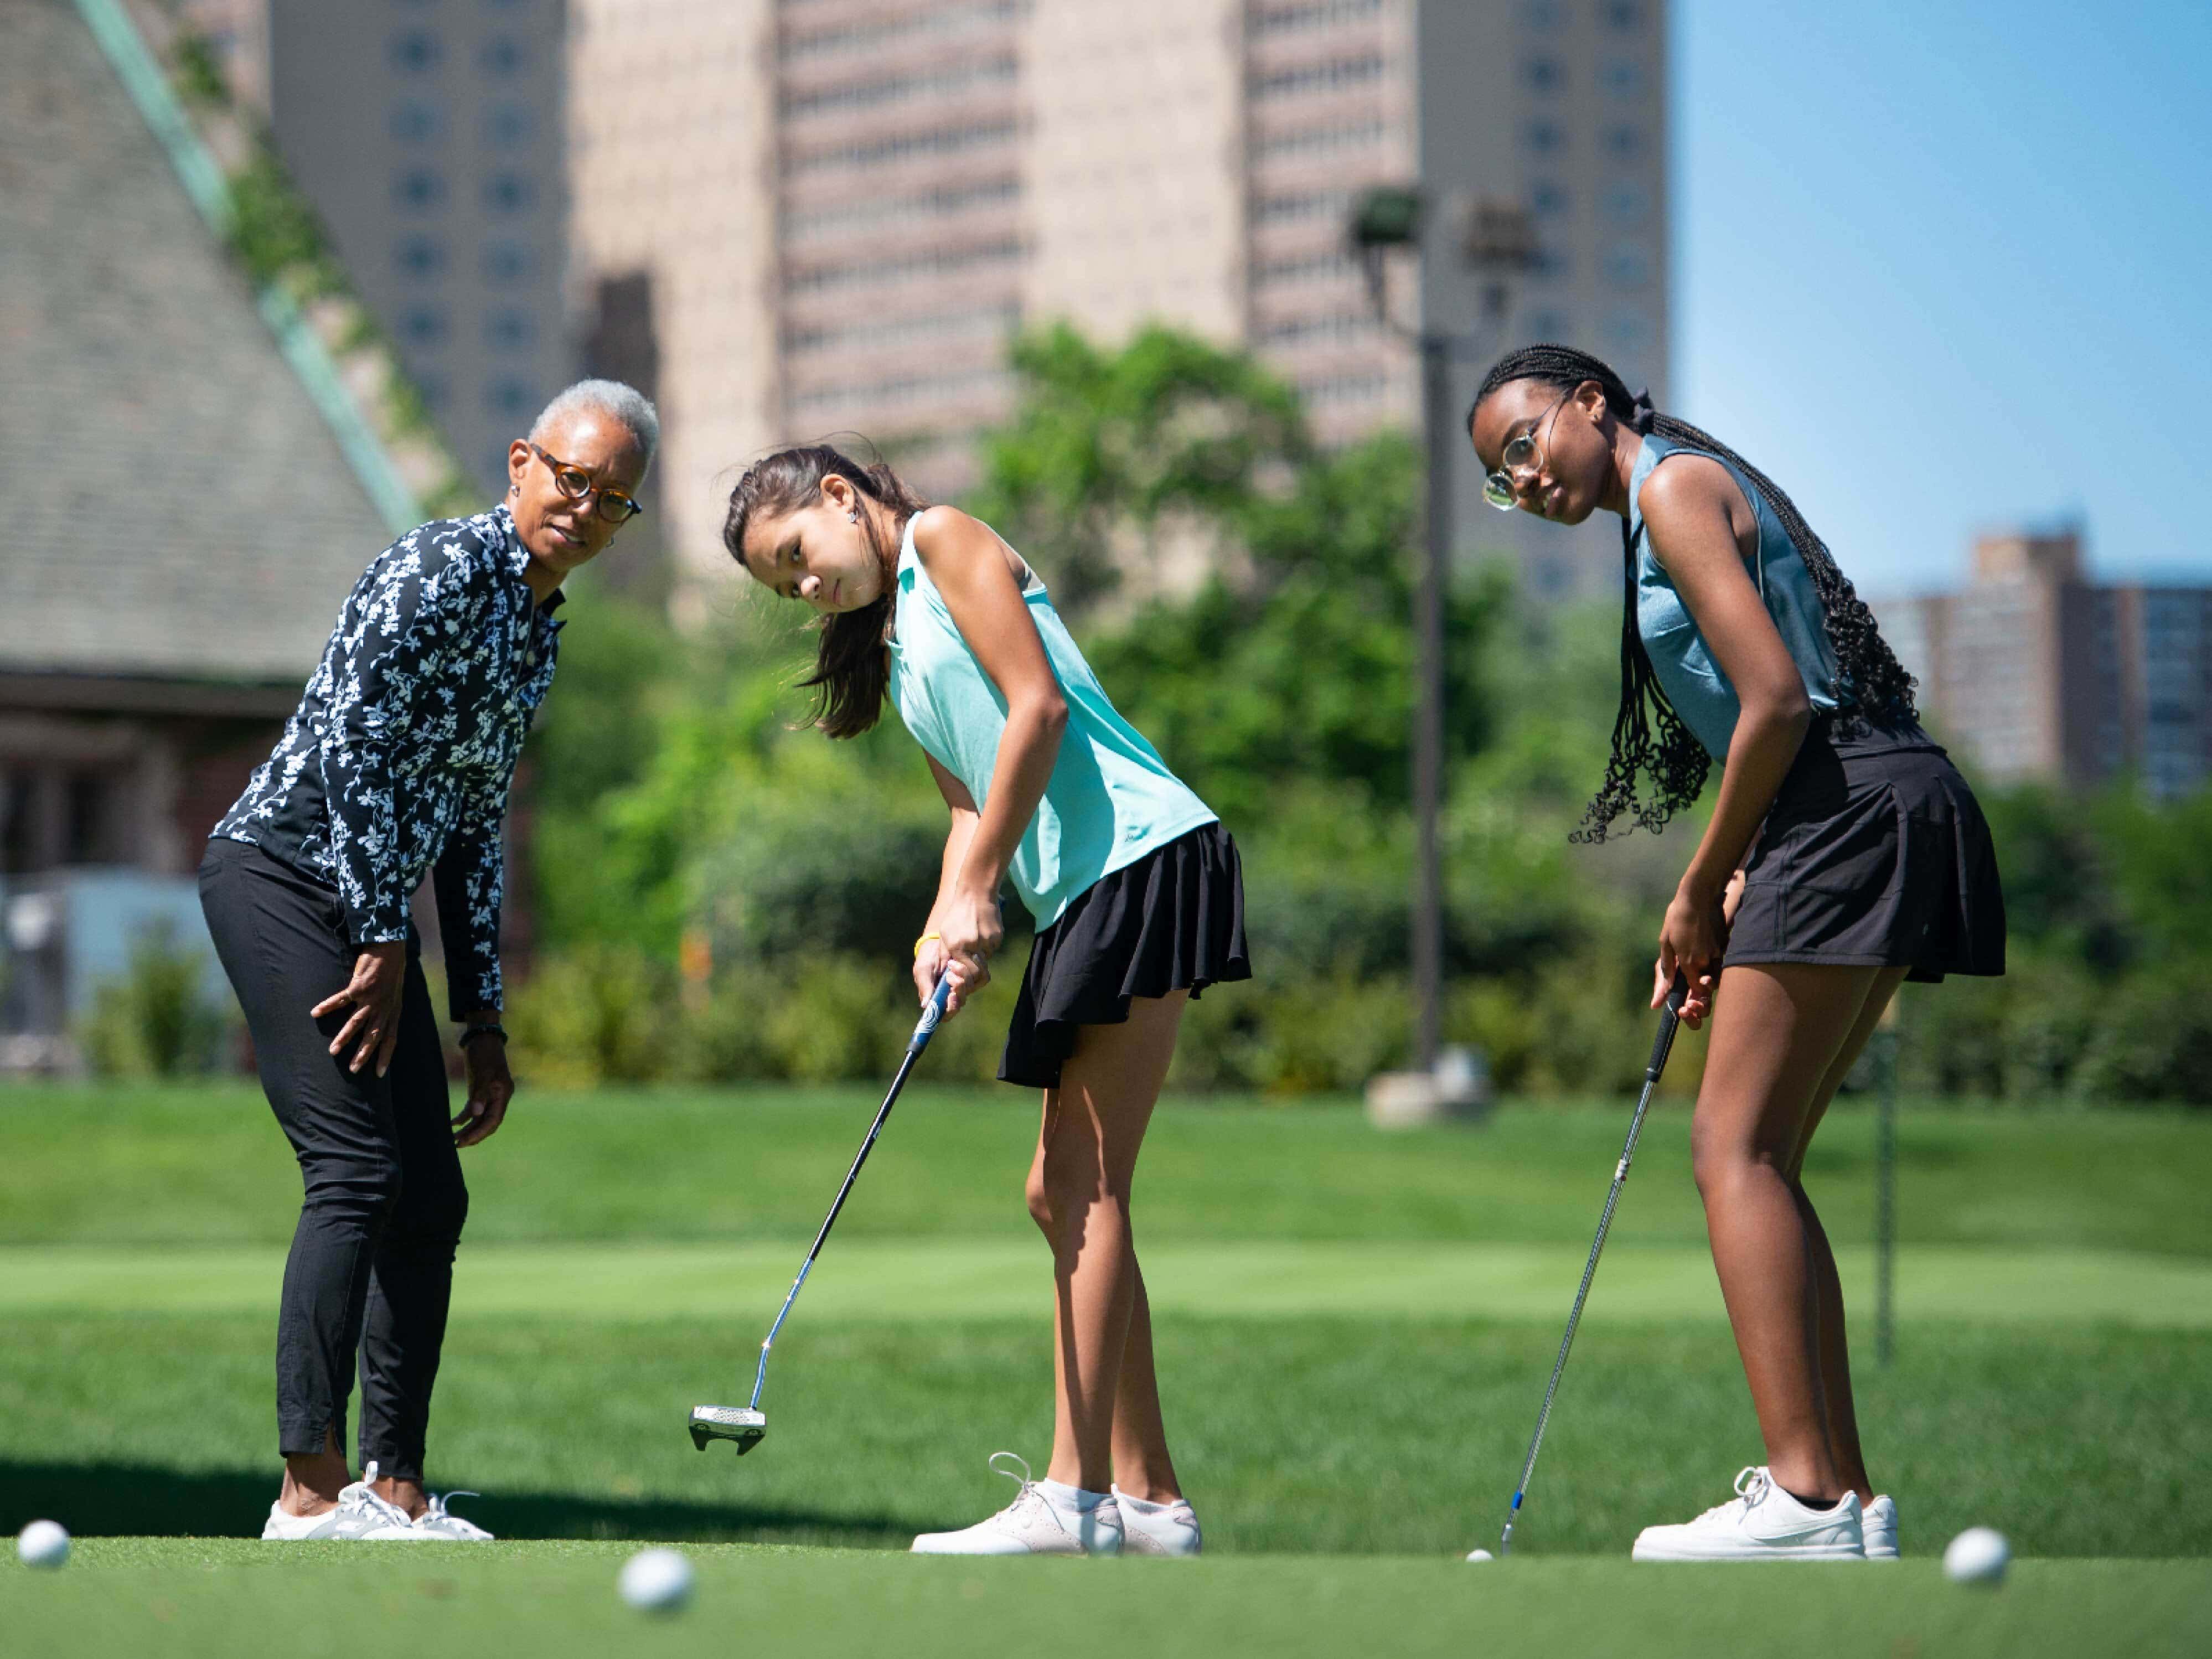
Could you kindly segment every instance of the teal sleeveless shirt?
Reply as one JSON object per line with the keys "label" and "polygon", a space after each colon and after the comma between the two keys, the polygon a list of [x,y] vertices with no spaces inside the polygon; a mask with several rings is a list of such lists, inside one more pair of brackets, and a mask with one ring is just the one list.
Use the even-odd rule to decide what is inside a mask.
{"label": "teal sleeveless shirt", "polygon": [[1825,629],[1825,611],[1806,566],[1775,513],[1744,473],[1721,457],[1654,434],[1645,435],[1629,485],[1629,529],[1637,550],[1636,611],[1638,628],[1657,680],[1678,716],[1715,759],[1725,758],[1741,710],[1740,701],[1649,542],[1640,507],[1640,490],[1654,469],[1670,453],[1705,454],[1727,469],[1754,512],[1758,530],[1756,567],[1747,569],[1798,670],[1814,710],[1829,712],[1854,704]]}
{"label": "teal sleeveless shirt", "polygon": [[[1040,931],[1057,921],[1073,901],[1100,878],[1218,817],[1165,764],[1155,749],[1118,714],[1052,605],[1044,585],[1032,572],[1023,595],[1067,706],[1068,718],[1044,796],[1016,850],[1010,872],[1014,885]],[[979,807],[985,805],[1006,724],[1006,701],[979,663],[915,552],[912,519],[908,520],[897,568],[889,696],[907,727],[929,754],[963,783]]]}

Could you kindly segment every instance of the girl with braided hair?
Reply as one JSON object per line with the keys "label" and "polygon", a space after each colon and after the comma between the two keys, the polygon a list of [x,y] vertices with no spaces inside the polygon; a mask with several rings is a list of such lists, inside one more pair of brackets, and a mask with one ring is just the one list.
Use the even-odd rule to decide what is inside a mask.
{"label": "girl with braided hair", "polygon": [[1535,345],[1509,354],[1488,372],[1468,417],[1491,504],[1575,525],[1603,509],[1623,519],[1622,691],[1607,769],[1575,839],[1601,842],[1616,828],[1656,830],[1699,798],[1712,762],[1723,767],[1713,811],[1660,929],[1652,1006],[1680,980],[1686,1022],[1713,1024],[1692,1128],[1693,1163],[1716,1264],[1768,1458],[1738,1477],[1736,1498],[1686,1524],[1645,1528],[1632,1554],[1648,1560],[1895,1559],[1896,1507],[1872,1486],[1857,1437],[1835,1258],[1802,1180],[1807,1149],[1825,1111],[1902,981],[2003,972],[2003,905],[1988,830],[1968,786],[1918,726],[1913,685],[1833,558],[1781,489],[1735,452],[1694,426],[1657,411],[1598,358],[1560,345]]}

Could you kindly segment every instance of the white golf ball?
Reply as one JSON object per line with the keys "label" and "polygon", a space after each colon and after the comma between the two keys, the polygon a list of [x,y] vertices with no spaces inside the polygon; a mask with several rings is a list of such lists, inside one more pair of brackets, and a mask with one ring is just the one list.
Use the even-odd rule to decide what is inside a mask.
{"label": "white golf ball", "polygon": [[674,1613],[688,1603],[694,1586],[695,1572],[687,1557],[674,1549],[654,1547],[633,1554],[623,1565],[618,1578],[618,1589],[626,1604],[642,1612]]}
{"label": "white golf ball", "polygon": [[70,1534],[61,1524],[52,1520],[40,1519],[28,1522],[20,1532],[17,1547],[19,1557],[27,1567],[40,1569],[57,1569],[64,1564],[70,1551]]}
{"label": "white golf ball", "polygon": [[1468,1553],[1466,1559],[1469,1563],[1486,1563],[1494,1560],[1492,1553],[1486,1549],[1478,1548]]}
{"label": "white golf ball", "polygon": [[1962,1532],[1951,1541],[1944,1553],[1943,1565],[1946,1576],[1955,1583],[1994,1585],[2002,1581],[2009,1562],[2009,1546],[2003,1535],[1990,1528],[1976,1526]]}

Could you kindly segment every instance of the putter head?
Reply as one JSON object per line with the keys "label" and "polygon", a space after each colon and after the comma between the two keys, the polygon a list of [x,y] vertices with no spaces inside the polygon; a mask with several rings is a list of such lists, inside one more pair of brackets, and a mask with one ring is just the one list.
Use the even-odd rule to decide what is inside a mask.
{"label": "putter head", "polygon": [[703,1451],[713,1439],[734,1441],[738,1455],[747,1453],[764,1437],[766,1431],[765,1413],[752,1409],[702,1405],[692,1409],[688,1427],[696,1449]]}

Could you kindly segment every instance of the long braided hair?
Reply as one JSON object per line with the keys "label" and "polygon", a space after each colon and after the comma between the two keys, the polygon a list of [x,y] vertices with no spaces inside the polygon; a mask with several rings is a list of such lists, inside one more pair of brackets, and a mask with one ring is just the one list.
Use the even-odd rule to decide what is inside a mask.
{"label": "long braided hair", "polygon": [[[1913,680],[1883,640],[1869,610],[1784,491],[1735,451],[1694,425],[1655,410],[1647,394],[1632,395],[1616,371],[1590,353],[1545,343],[1510,352],[1489,370],[1468,413],[1468,428],[1484,399],[1510,381],[1533,380],[1567,392],[1589,381],[1601,386],[1609,412],[1639,434],[1657,435],[1722,459],[1749,479],[1779,520],[1804,564],[1824,609],[1824,628],[1844,680],[1858,708],[1837,714],[1832,728],[1844,735],[1864,731],[1869,710],[1889,720],[1917,720]],[[1656,676],[1636,622],[1636,550],[1626,516],[1622,524],[1624,602],[1620,649],[1621,696],[1605,775],[1571,841],[1602,842],[1614,820],[1627,814],[1632,825],[1657,832],[1674,812],[1695,803],[1710,770],[1711,757],[1674,712]],[[1651,782],[1650,799],[1638,792],[1639,774]]]}
{"label": "long braided hair", "polygon": [[[860,495],[888,508],[901,526],[928,505],[885,463],[861,466],[831,444],[793,446],[773,453],[749,466],[732,491],[723,534],[726,549],[743,568],[745,535],[755,517],[779,515],[817,501],[823,480],[832,475],[846,478]],[[893,615],[895,592],[887,583],[885,592],[868,605],[854,611],[822,617],[811,625],[819,634],[816,665],[799,684],[817,693],[810,721],[834,739],[856,738],[877,724],[890,672],[886,640]],[[864,532],[870,546],[887,570],[895,562],[892,554],[878,544],[872,519]]]}

